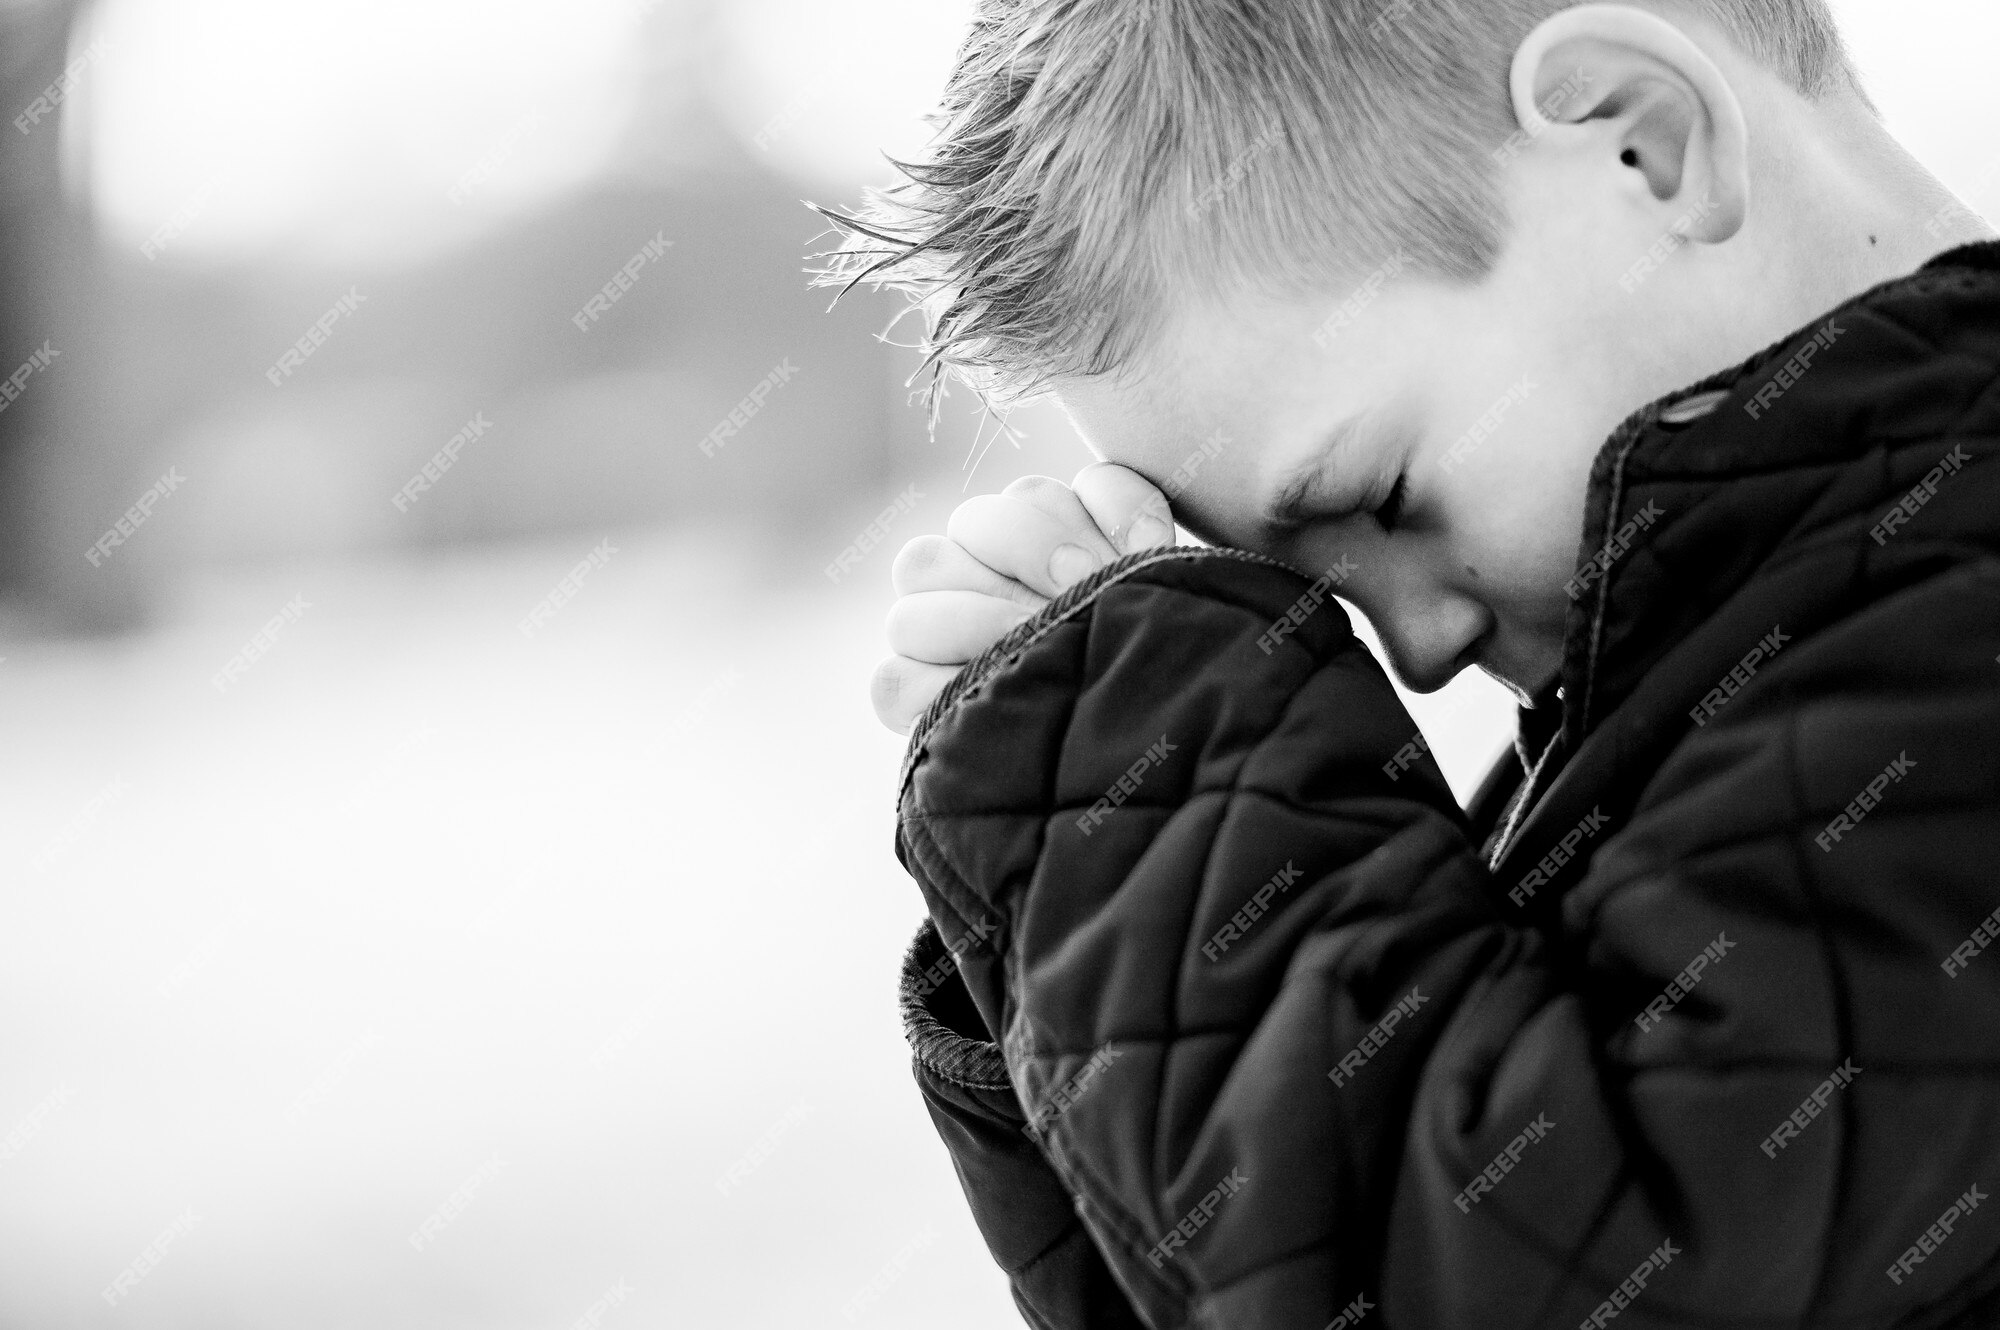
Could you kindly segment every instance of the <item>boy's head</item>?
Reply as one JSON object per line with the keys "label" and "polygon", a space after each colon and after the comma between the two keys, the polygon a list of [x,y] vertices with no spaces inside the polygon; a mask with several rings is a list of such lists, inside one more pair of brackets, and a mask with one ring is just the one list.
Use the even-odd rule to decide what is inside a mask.
{"label": "boy's head", "polygon": [[1529,694],[1556,673],[1590,463],[1608,431],[1637,406],[1751,353],[1841,298],[1964,235],[1932,224],[1945,196],[1882,132],[1850,72],[1824,0],[1679,0],[1638,5],[1572,5],[1556,0],[988,0],[948,85],[935,148],[905,187],[872,198],[828,276],[902,285],[926,305],[933,362],[1000,400],[1053,392],[1096,452],[1168,487],[1181,522],[1206,537],[1321,569],[1346,556],[1357,568],[1342,588],[1369,615],[1406,682],[1431,689],[1473,663]]}

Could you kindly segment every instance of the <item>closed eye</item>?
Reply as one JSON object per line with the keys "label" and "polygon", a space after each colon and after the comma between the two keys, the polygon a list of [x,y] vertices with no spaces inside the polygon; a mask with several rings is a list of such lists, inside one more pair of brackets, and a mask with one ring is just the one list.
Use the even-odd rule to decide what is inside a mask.
{"label": "closed eye", "polygon": [[1385,534],[1392,534],[1404,507],[1407,485],[1407,473],[1402,473],[1397,477],[1384,501],[1373,510],[1373,515]]}
{"label": "closed eye", "polygon": [[1359,418],[1346,420],[1331,430],[1323,446],[1287,480],[1262,519],[1267,534],[1280,538],[1291,535],[1312,524],[1364,511],[1349,485],[1342,484],[1332,472],[1340,457],[1356,448],[1354,440],[1363,425]]}

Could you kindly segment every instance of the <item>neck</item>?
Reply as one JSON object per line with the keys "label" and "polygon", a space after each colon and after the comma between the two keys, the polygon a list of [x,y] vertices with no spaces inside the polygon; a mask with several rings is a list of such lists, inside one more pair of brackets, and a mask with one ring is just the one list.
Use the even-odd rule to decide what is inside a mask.
{"label": "neck", "polygon": [[1785,276],[1798,297],[1798,324],[1876,285],[1906,275],[1940,253],[1967,243],[1995,238],[1995,230],[1932,175],[1886,131],[1872,109],[1855,96],[1834,95],[1813,109],[1811,132],[1794,136],[1792,143],[1809,143],[1785,181],[1785,206],[1775,209],[1788,233],[1774,249],[1794,257]]}

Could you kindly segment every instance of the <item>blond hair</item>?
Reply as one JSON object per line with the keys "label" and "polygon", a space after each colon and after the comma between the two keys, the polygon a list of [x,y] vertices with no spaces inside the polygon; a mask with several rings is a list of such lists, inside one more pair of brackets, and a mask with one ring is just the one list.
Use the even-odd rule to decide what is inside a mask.
{"label": "blond hair", "polygon": [[[820,256],[819,284],[892,286],[924,312],[932,405],[950,375],[999,406],[1040,394],[1056,377],[1108,373],[1133,359],[1172,296],[1249,281],[1265,290],[1312,289],[1395,253],[1421,271],[1470,281],[1490,269],[1506,224],[1496,185],[1499,158],[1517,127],[1507,89],[1512,52],[1538,23],[1574,0],[982,0],[933,122],[938,132],[924,160],[897,164],[905,179],[849,211],[820,209],[844,234],[838,248]],[[1713,20],[1752,57],[1806,97],[1853,80],[1826,0],[1678,0],[1681,11]]]}

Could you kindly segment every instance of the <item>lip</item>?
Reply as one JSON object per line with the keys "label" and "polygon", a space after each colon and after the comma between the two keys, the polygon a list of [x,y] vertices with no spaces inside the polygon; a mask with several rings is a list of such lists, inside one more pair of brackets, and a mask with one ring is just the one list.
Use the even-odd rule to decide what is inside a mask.
{"label": "lip", "polygon": [[1427,695],[1436,692],[1449,684],[1464,667],[1462,656],[1448,663],[1426,669],[1406,668],[1399,664],[1394,671],[1405,688],[1420,695]]}
{"label": "lip", "polygon": [[1486,668],[1485,656],[1487,647],[1494,635],[1496,629],[1490,624],[1483,632],[1464,648],[1454,660],[1452,666],[1453,677],[1469,668],[1477,667]]}
{"label": "lip", "polygon": [[1490,659],[1482,659],[1472,662],[1490,677],[1513,693],[1523,707],[1532,707],[1534,699],[1557,678],[1560,672],[1559,667],[1538,671],[1526,668],[1512,668],[1506,663]]}
{"label": "lip", "polygon": [[1541,667],[1516,659],[1505,659],[1508,653],[1494,649],[1499,635],[1497,622],[1492,624],[1461,653],[1454,663],[1455,671],[1476,666],[1515,695],[1525,707],[1559,676],[1561,667],[1557,664]]}
{"label": "lip", "polygon": [[1487,658],[1497,632],[1497,623],[1489,619],[1484,629],[1461,649],[1427,692],[1445,686],[1467,669],[1478,667],[1498,677],[1494,667]]}

